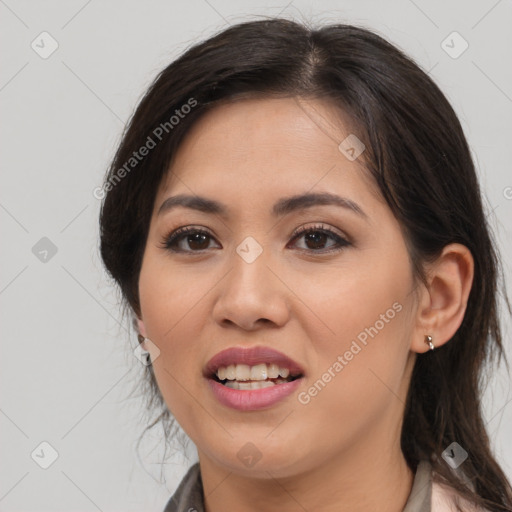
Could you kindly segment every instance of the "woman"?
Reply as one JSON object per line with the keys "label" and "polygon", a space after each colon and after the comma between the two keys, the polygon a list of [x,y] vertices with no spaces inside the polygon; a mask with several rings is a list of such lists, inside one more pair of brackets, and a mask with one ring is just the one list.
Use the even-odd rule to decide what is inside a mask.
{"label": "woman", "polygon": [[160,418],[170,433],[171,414],[197,446],[199,461],[188,472],[165,510],[368,511],[512,510],[512,488],[492,454],[480,407],[480,379],[488,356],[502,352],[497,299],[498,261],[483,212],[478,182],[465,137],[453,109],[428,75],[396,48],[367,29],[337,24],[314,30],[291,21],[272,19],[236,25],[192,48],[161,72],[134,113],[105,181],[101,220],[101,255],[136,319],[140,342],[151,358],[146,370],[154,399],[164,406]]}

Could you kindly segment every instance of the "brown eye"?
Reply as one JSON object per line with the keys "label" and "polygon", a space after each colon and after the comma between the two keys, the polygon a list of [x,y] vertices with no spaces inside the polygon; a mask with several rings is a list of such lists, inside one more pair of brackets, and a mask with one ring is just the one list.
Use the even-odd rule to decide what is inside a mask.
{"label": "brown eye", "polygon": [[206,231],[191,227],[185,227],[177,230],[163,239],[163,247],[173,252],[199,252],[209,248],[211,240],[214,238]]}
{"label": "brown eye", "polygon": [[[304,239],[304,246],[299,248],[302,250],[325,253],[340,250],[344,247],[350,245],[350,242],[333,231],[321,225],[310,227],[301,228],[293,235],[292,242],[302,238]],[[335,242],[326,246],[330,240]]]}
{"label": "brown eye", "polygon": [[201,250],[208,248],[209,243],[204,243],[208,241],[209,236],[201,233],[186,235],[184,238],[189,245],[190,249]]}
{"label": "brown eye", "polygon": [[329,236],[322,232],[310,232],[304,235],[305,243],[309,249],[320,249],[328,242]]}

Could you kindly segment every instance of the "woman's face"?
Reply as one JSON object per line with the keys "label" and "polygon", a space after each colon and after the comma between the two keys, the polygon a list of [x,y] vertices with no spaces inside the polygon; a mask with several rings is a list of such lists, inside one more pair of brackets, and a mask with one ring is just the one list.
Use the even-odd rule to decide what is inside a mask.
{"label": "woman's face", "polygon": [[[255,475],[289,476],[327,464],[342,456],[352,461],[370,461],[387,446],[396,449],[414,354],[409,350],[417,312],[411,266],[400,226],[362,169],[361,148],[351,135],[341,151],[338,146],[350,133],[329,104],[320,101],[300,102],[293,99],[254,99],[223,105],[207,113],[186,136],[156,197],[139,283],[144,334],[161,350],[153,365],[158,385],[172,414],[197,446],[200,458],[226,470]],[[172,204],[169,198],[183,195],[213,202],[221,208],[212,214],[211,203]],[[220,379],[228,377],[228,385],[216,381],[211,373],[220,363]],[[168,236],[184,226],[188,231],[171,241]],[[301,376],[289,384],[285,369]],[[224,359],[211,360],[222,351],[234,348]]]}

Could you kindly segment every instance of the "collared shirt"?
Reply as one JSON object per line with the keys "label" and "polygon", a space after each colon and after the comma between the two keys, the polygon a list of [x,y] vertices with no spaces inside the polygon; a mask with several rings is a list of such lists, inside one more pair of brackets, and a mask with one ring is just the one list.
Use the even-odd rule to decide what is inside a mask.
{"label": "collared shirt", "polygon": [[[173,495],[166,505],[164,512],[205,512],[204,505],[203,489],[200,471],[199,463],[196,463],[190,468]],[[431,464],[427,461],[421,461],[418,466],[415,475],[411,492],[404,508],[402,512],[432,512],[431,498],[432,494],[432,479]]]}

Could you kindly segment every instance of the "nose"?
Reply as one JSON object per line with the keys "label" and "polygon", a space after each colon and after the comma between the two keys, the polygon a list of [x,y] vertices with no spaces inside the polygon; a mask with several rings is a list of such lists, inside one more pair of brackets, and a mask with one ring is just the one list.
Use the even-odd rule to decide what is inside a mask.
{"label": "nose", "polygon": [[282,327],[288,321],[290,314],[290,292],[279,276],[279,271],[269,266],[265,250],[255,261],[249,263],[235,252],[229,263],[232,263],[231,270],[218,285],[218,296],[213,309],[214,320],[223,327],[236,326],[242,329],[249,331],[272,327]]}

